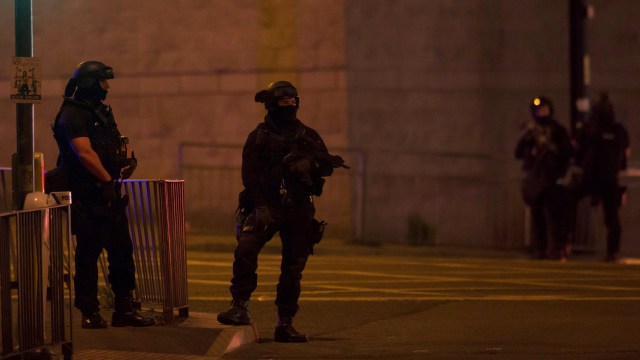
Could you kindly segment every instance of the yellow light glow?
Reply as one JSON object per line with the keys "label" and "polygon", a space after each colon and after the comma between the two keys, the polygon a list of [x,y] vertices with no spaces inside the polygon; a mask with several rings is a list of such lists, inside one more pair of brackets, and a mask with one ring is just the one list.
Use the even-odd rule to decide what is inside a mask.
{"label": "yellow light glow", "polygon": [[539,98],[535,98],[537,99],[534,99],[533,103],[535,106],[539,106],[541,103],[540,99]]}

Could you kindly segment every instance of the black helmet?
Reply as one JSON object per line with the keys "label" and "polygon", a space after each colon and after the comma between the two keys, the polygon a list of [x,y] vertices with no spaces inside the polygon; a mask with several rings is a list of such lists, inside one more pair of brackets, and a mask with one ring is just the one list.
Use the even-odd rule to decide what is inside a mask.
{"label": "black helmet", "polygon": [[264,103],[267,110],[273,110],[277,105],[277,100],[287,97],[295,98],[296,102],[296,108],[299,108],[299,98],[297,90],[290,82],[286,81],[277,81],[268,85],[267,89],[263,90],[255,94],[255,101],[257,102]]}
{"label": "black helmet", "polygon": [[99,61],[86,61],[79,64],[73,72],[73,78],[77,80],[77,84],[78,88],[89,88],[96,82],[102,79],[113,79],[114,75],[112,67],[106,65]]}
{"label": "black helmet", "polygon": [[554,109],[553,108],[553,104],[549,98],[543,96],[539,96],[534,98],[531,102],[530,107],[531,112],[534,117],[538,117],[535,115],[537,114],[537,110],[545,106],[549,107],[549,116],[547,117],[552,117]]}
{"label": "black helmet", "polygon": [[73,72],[73,76],[68,82],[65,88],[65,96],[69,98],[73,96],[93,100],[103,100],[106,96],[107,91],[100,88],[99,80],[106,79],[113,79],[114,77],[113,69],[101,62],[97,61],[86,61],[79,64],[78,65]]}

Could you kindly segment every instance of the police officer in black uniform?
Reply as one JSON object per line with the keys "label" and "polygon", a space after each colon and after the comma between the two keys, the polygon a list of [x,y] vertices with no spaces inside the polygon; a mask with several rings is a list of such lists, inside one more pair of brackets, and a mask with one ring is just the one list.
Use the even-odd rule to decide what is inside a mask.
{"label": "police officer in black uniform", "polygon": [[92,329],[107,328],[107,323],[100,315],[97,294],[98,276],[97,261],[103,248],[107,249],[109,266],[109,281],[115,296],[115,304],[111,326],[149,326],[154,324],[153,320],[141,316],[132,308],[132,291],[135,287],[135,273],[132,246],[125,209],[127,200],[121,196],[119,179],[130,177],[137,164],[134,156],[128,157],[126,147],[127,139],[121,136],[110,107],[103,104],[109,88],[108,80],[114,78],[113,69],[98,61],[86,61],[78,65],[67,85],[63,102],[53,127],[54,133],[59,149],[58,166],[68,174],[68,185],[73,194],[72,213],[72,228],[77,240],[75,256],[75,305],[82,313],[82,328]]}
{"label": "police officer in black uniform", "polygon": [[300,280],[312,247],[313,237],[317,235],[317,222],[314,218],[315,211],[312,196],[321,195],[324,178],[332,174],[334,165],[313,155],[312,149],[326,153],[327,149],[318,133],[295,118],[300,102],[296,88],[288,81],[277,81],[255,95],[256,102],[264,103],[268,112],[262,123],[250,133],[243,148],[242,177],[245,189],[241,194],[237,238],[238,244],[236,249],[230,291],[233,299],[231,309],[218,314],[218,321],[224,324],[237,325],[249,324],[251,320],[247,305],[252,293],[257,285],[258,254],[265,244],[279,231],[282,244],[281,272],[277,289],[276,303],[278,311],[278,321],[273,339],[278,342],[306,342],[308,337],[297,332],[291,323],[298,310],[298,301],[301,289]]}
{"label": "police officer in black uniform", "polygon": [[569,136],[565,128],[553,118],[553,103],[547,97],[536,97],[529,106],[534,120],[528,123],[528,129],[517,144],[515,151],[515,158],[523,161],[522,168],[525,173],[521,188],[524,201],[530,207],[534,239],[532,247],[535,258],[551,258],[565,260],[567,255],[566,246],[569,233],[569,224],[571,217],[571,205],[569,192],[562,180],[567,172],[573,151]]}
{"label": "police officer in black uniform", "polygon": [[620,247],[621,227],[618,211],[620,207],[624,190],[619,183],[618,176],[620,172],[626,169],[629,152],[629,137],[625,127],[616,121],[613,106],[607,93],[602,93],[592,108],[590,119],[579,134],[577,155],[578,163],[582,171],[582,194],[591,196],[594,206],[601,202],[604,215],[604,220],[607,231],[607,250],[606,261],[616,261]]}

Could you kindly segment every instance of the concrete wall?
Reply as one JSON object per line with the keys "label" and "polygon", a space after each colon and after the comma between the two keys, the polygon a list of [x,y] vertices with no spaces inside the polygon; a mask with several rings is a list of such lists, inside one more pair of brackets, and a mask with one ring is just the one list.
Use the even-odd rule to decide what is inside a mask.
{"label": "concrete wall", "polygon": [[596,94],[600,91],[606,91],[610,92],[618,120],[626,126],[631,137],[632,153],[632,161],[635,166],[640,165],[640,153],[637,149],[640,142],[640,124],[638,120],[640,112],[640,104],[638,97],[640,90],[640,30],[638,26],[640,19],[640,2],[632,0],[618,0],[614,1],[592,0],[595,10],[595,16],[589,24],[588,38],[591,57],[592,79],[592,92]]}
{"label": "concrete wall", "polygon": [[[362,0],[347,2],[347,15],[350,137],[353,145],[364,149],[368,155],[367,193],[376,194],[366,198],[367,236],[389,240],[407,232],[407,216],[415,212],[437,228],[436,243],[460,243],[482,245],[506,245],[521,244],[521,225],[507,231],[508,238],[496,239],[496,232],[504,232],[502,225],[522,223],[523,214],[514,182],[518,174],[511,151],[519,133],[519,126],[528,119],[528,99],[540,93],[550,94],[563,109],[568,82],[567,45],[567,7],[557,1],[428,1],[412,0],[371,2]],[[566,112],[559,111],[560,120],[566,121]]]}
{"label": "concrete wall", "polygon": [[[409,215],[416,215],[436,228],[436,243],[507,247],[522,246],[524,212],[517,188],[520,171],[511,154],[522,124],[529,119],[528,104],[531,97],[543,93],[555,100],[558,120],[568,125],[568,3],[555,0],[299,0],[256,1],[252,0],[186,0],[165,4],[149,1],[62,1],[34,3],[35,56],[42,57],[45,99],[36,109],[36,149],[44,152],[50,168],[57,152],[47,127],[56,113],[66,81],[77,62],[95,57],[115,67],[116,75],[109,98],[124,133],[130,137],[140,159],[139,178],[184,178],[178,159],[180,145],[190,141],[242,145],[247,134],[259,122],[264,111],[252,101],[254,93],[273,80],[290,79],[298,85],[302,98],[301,119],[319,130],[331,149],[340,149],[352,163],[362,153],[367,166],[340,172],[328,182],[326,196],[320,199],[320,217],[329,221],[331,235],[350,236],[354,233],[357,197],[353,183],[364,180],[363,238],[384,241],[404,241]],[[593,90],[610,90],[621,120],[628,126],[634,144],[640,141],[634,114],[638,113],[639,32],[640,2],[633,0],[593,0],[597,15],[589,24]],[[233,172],[215,175],[227,182],[218,187],[201,181],[213,175],[188,175],[187,208],[197,209],[198,217],[231,219],[240,176]],[[5,141],[0,142],[0,165],[8,165],[10,153],[15,150],[15,115],[6,87],[0,87],[0,130]],[[0,7],[0,68],[8,69],[13,49],[13,2],[1,2]],[[210,150],[191,151],[187,157],[190,164],[239,164],[239,152]],[[214,193],[217,200],[210,199],[201,194]]]}

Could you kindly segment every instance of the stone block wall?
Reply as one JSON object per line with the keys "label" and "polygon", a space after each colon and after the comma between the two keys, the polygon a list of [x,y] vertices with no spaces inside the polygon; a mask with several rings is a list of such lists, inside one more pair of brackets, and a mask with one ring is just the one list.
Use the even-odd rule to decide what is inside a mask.
{"label": "stone block wall", "polygon": [[[179,149],[184,142],[243,145],[247,135],[261,121],[265,113],[262,105],[254,102],[254,94],[273,81],[290,80],[298,87],[302,102],[299,118],[320,132],[330,148],[347,148],[347,100],[344,49],[344,13],[342,0],[315,1],[279,0],[272,1],[234,0],[157,2],[113,0],[91,1],[68,0],[33,4],[34,38],[35,56],[42,58],[44,100],[35,107],[35,149],[44,153],[48,169],[54,166],[57,151],[49,127],[60,105],[64,87],[74,68],[81,60],[98,59],[113,67],[116,75],[106,102],[112,105],[122,133],[128,136],[139,160],[136,178],[176,178],[180,176]],[[237,197],[228,203],[220,203],[228,194],[221,194],[222,184],[212,184],[211,179],[191,178],[185,188],[201,189],[202,181],[209,185],[204,192],[193,192],[194,199],[187,199],[187,209],[201,197],[208,196],[211,204],[204,212],[212,218],[233,219]],[[0,166],[10,166],[10,154],[15,151],[15,107],[8,99],[8,87],[0,87],[0,128],[4,141],[0,143]],[[13,2],[3,2],[0,6],[0,49],[5,56],[0,59],[0,78],[7,84],[11,58],[14,53]],[[350,233],[349,202],[335,205],[327,204],[320,212],[338,234]],[[210,151],[201,157],[188,159],[193,163],[205,164],[218,154]],[[240,186],[239,174],[230,174],[230,181]],[[350,188],[344,188],[341,198],[350,199]],[[232,155],[239,165],[240,151]],[[230,232],[230,227],[226,225],[218,232]]]}

